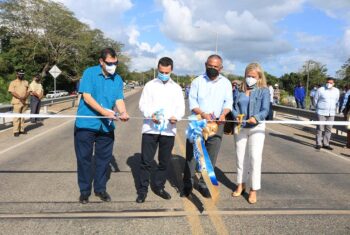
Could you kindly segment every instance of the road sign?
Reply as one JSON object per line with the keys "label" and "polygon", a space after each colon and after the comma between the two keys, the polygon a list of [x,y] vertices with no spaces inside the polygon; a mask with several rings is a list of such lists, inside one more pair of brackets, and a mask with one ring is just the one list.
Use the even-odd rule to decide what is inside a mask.
{"label": "road sign", "polygon": [[60,75],[62,71],[55,65],[49,70],[49,73],[55,78],[56,78]]}
{"label": "road sign", "polygon": [[55,65],[49,70],[49,72],[54,78],[54,91],[56,94],[56,78],[60,75],[62,71]]}

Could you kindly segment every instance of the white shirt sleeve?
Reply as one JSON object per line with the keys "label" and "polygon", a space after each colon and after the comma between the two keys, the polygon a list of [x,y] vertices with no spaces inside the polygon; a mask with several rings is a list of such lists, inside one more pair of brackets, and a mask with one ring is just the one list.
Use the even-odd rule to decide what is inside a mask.
{"label": "white shirt sleeve", "polygon": [[143,90],[141,96],[139,103],[139,108],[142,113],[143,113],[144,117],[148,118],[152,116],[153,112],[153,111],[149,104],[150,104],[150,98],[151,100],[149,89],[149,85],[148,87],[146,83],[146,85]]}

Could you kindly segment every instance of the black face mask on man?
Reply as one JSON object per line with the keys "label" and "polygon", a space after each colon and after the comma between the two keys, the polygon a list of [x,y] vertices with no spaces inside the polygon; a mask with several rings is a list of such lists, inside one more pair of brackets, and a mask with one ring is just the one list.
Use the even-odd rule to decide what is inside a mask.
{"label": "black face mask on man", "polygon": [[219,75],[219,71],[214,68],[206,68],[206,73],[208,77],[212,79],[217,77]]}
{"label": "black face mask on man", "polygon": [[22,80],[24,79],[24,75],[23,74],[19,74],[18,77],[21,81]]}

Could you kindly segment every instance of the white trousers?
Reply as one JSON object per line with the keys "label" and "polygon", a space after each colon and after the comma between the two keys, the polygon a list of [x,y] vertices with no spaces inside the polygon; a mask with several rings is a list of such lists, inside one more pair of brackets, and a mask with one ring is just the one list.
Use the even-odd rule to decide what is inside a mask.
{"label": "white trousers", "polygon": [[259,190],[261,187],[261,173],[262,155],[264,143],[265,135],[265,124],[260,124],[252,128],[241,128],[240,133],[235,135],[236,148],[237,168],[237,183],[239,184],[244,183],[251,186],[252,190]]}

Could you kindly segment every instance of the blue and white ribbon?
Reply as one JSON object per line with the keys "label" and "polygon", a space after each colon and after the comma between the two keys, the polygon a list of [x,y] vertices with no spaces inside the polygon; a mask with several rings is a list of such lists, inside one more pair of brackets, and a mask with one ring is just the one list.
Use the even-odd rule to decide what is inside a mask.
{"label": "blue and white ribbon", "polygon": [[198,120],[196,116],[193,115],[189,117],[190,121],[186,132],[187,138],[193,145],[193,149],[194,157],[196,161],[197,165],[197,170],[203,174],[207,173],[209,177],[212,184],[216,186],[218,186],[218,182],[215,175],[214,169],[211,162],[210,157],[206,149],[205,143],[202,132],[203,128],[205,128],[207,124],[207,121],[202,119],[203,120]]}
{"label": "blue and white ribbon", "polygon": [[157,124],[155,124],[156,129],[161,132],[166,129],[166,128],[168,124],[168,119],[167,121],[164,117],[164,109],[160,109],[160,110],[154,113],[156,117],[156,119],[160,122]]}

